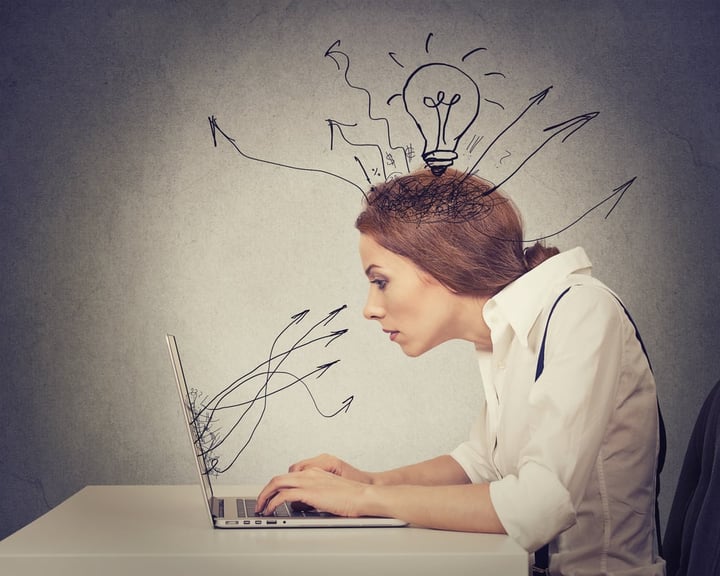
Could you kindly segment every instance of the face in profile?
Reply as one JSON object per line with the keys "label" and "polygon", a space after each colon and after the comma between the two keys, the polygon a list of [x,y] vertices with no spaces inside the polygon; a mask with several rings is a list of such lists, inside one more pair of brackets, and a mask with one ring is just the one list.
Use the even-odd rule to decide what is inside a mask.
{"label": "face in profile", "polygon": [[410,260],[384,248],[368,235],[362,234],[360,240],[360,255],[363,267],[370,283],[369,292],[363,315],[368,319],[378,321],[390,340],[398,344],[407,356],[418,356],[444,342],[461,336],[458,332],[458,320],[461,316],[461,299],[430,275],[419,268]]}

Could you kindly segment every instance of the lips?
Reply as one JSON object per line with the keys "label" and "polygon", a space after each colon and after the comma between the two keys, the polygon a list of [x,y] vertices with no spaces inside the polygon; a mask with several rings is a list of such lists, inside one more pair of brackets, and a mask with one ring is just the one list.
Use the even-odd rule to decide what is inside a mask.
{"label": "lips", "polygon": [[398,331],[388,330],[383,329],[385,330],[382,331],[389,335],[390,340],[393,341],[394,341],[399,333]]}

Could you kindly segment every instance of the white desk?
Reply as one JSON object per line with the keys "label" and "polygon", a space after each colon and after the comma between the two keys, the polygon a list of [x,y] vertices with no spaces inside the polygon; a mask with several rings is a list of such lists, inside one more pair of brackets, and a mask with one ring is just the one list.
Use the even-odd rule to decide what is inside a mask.
{"label": "white desk", "polygon": [[[190,576],[224,574],[278,576],[321,576],[327,574],[342,576],[423,575],[528,576],[528,555],[507,536],[437,531],[418,528],[369,528],[220,530],[210,528],[198,486],[88,486],[34,522],[0,542],[0,572],[3,576],[128,575],[186,575]],[[258,492],[254,486],[249,493]]]}

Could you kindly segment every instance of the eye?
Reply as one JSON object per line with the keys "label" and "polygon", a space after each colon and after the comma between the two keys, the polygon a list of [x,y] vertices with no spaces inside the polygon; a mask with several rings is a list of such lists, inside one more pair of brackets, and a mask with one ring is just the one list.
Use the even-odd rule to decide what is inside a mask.
{"label": "eye", "polygon": [[376,285],[381,291],[385,289],[387,285],[387,280],[380,278],[374,278],[370,280],[370,283]]}

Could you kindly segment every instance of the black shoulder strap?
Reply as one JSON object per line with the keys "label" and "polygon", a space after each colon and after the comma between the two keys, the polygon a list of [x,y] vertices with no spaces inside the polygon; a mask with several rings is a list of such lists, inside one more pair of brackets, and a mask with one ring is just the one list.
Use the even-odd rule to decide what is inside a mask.
{"label": "black shoulder strap", "polygon": [[[655,508],[656,534],[658,541],[658,551],[662,556],[661,543],[661,532],[659,506],[660,477],[664,464],[666,453],[666,434],[663,418],[658,399],[658,409],[660,442],[656,475],[656,504]],[[554,302],[547,319],[539,351],[536,369],[535,382],[544,371],[544,363],[545,347],[550,320],[558,303],[572,287],[572,285],[563,291]],[[549,561],[549,547],[547,544],[535,552],[535,561],[532,572],[539,573],[548,573]],[[622,301],[613,294],[625,313],[634,328],[636,336],[646,357],[651,370],[652,366],[647,351],[636,324]]]}
{"label": "black shoulder strap", "polygon": [[555,301],[552,306],[546,323],[540,348],[537,363],[535,377],[536,382],[544,370],[544,363],[545,347],[550,319],[556,307],[561,299],[570,289],[572,286],[565,289],[558,297]]}

